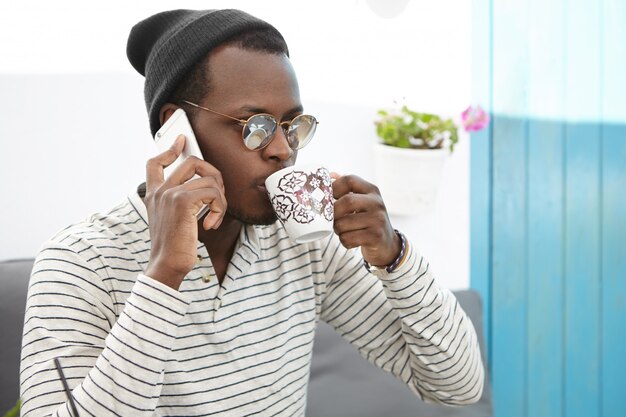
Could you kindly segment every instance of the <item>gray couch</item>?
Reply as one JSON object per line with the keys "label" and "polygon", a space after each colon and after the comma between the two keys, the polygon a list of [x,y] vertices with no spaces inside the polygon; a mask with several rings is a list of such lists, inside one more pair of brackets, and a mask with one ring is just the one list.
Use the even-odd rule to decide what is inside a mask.
{"label": "gray couch", "polygon": [[[356,351],[327,325],[320,322],[315,341],[308,397],[307,416],[312,417],[375,416],[396,417],[405,416],[442,417],[446,416],[483,417],[492,416],[491,391],[486,382],[482,399],[476,404],[460,408],[428,405],[420,401],[399,381],[365,361]],[[33,259],[24,259],[0,262],[0,334],[3,340],[0,346],[0,416],[13,406],[19,394],[19,365],[22,327],[27,287]],[[454,292],[459,301],[473,322],[479,335],[481,346],[484,350],[481,298],[472,290]]]}

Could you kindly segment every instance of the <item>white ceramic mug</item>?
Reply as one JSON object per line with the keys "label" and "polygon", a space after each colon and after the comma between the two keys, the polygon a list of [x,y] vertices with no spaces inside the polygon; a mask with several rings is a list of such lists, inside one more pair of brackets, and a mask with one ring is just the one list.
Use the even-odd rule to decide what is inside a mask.
{"label": "white ceramic mug", "polygon": [[273,174],[266,179],[265,184],[270,200],[279,219],[283,224],[291,240],[297,243],[305,243],[324,238],[333,232],[334,206],[334,200],[329,172],[326,168],[319,166],[291,166],[283,169]]}

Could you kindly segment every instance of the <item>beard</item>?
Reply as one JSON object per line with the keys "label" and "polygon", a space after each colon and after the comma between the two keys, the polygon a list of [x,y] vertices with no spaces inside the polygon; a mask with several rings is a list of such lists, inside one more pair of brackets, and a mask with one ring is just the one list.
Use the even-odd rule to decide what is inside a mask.
{"label": "beard", "polygon": [[271,205],[269,205],[269,210],[265,207],[261,207],[257,212],[253,213],[245,213],[237,207],[228,206],[227,212],[230,216],[244,224],[251,225],[270,225],[276,222],[278,218]]}

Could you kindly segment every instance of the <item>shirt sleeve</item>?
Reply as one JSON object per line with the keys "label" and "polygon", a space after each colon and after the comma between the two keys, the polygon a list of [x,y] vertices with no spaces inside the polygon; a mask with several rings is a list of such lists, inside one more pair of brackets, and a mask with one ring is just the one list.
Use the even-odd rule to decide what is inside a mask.
{"label": "shirt sleeve", "polygon": [[153,416],[161,390],[165,365],[175,339],[179,322],[186,313],[188,304],[180,293],[140,273],[120,315],[115,314],[114,297],[105,283],[103,262],[90,251],[78,253],[70,247],[57,244],[46,244],[36,259],[29,284],[22,347],[20,382],[22,402],[21,416],[71,416],[69,403],[53,360],[58,357],[80,415],[91,416],[115,415]]}
{"label": "shirt sleeve", "polygon": [[459,405],[474,403],[480,399],[483,387],[484,373],[480,351],[474,327],[454,296],[450,291],[439,286],[427,262],[409,242],[405,261],[394,271],[376,276],[365,269],[359,248],[346,250],[337,239],[331,239],[322,254],[325,267],[326,286],[322,301],[321,318],[358,349],[361,355],[377,366],[391,373],[408,385],[410,389],[426,402]]}

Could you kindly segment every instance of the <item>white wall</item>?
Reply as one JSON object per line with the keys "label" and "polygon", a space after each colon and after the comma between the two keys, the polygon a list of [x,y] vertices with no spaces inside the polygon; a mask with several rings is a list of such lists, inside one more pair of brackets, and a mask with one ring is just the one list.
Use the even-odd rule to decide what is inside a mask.
{"label": "white wall", "polygon": [[[125,58],[126,35],[134,23],[152,13],[172,7],[170,2],[154,1],[144,4],[117,1],[95,6],[87,2],[43,1],[0,5],[0,122],[2,137],[0,144],[0,189],[2,196],[0,259],[31,256],[47,236],[94,211],[102,211],[117,203],[142,180],[145,161],[154,151],[149,134],[142,96],[142,80]],[[470,103],[470,52],[471,3],[465,0],[442,0],[437,2],[411,1],[400,16],[387,20],[376,15],[365,1],[323,2],[299,2],[211,1],[210,7],[237,7],[270,21],[282,32],[290,47],[292,60],[299,77],[302,98],[308,112],[316,115],[321,122],[315,141],[299,156],[301,162],[318,161],[341,173],[355,173],[373,181],[371,145],[376,142],[373,126],[376,110],[403,98],[415,108],[455,116]],[[394,225],[406,232],[427,256],[443,284],[457,289],[469,286],[469,217],[468,138],[462,135],[459,147],[447,162],[438,202],[433,212],[414,217],[392,218]],[[204,8],[208,2],[178,1],[175,7]]]}

